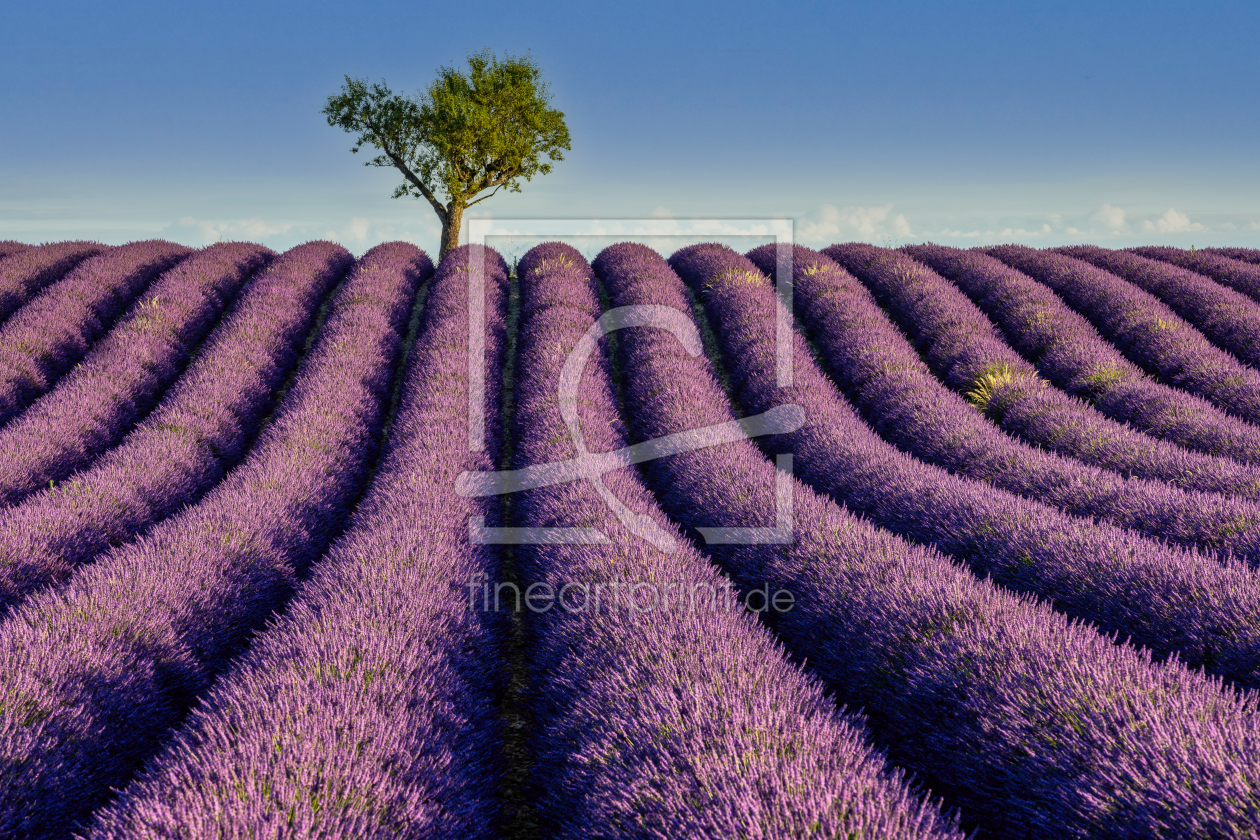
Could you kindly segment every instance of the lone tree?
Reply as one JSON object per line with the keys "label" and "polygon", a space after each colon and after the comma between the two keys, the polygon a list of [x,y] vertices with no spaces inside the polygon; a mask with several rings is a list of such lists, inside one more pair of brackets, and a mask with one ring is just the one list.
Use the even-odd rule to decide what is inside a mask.
{"label": "lone tree", "polygon": [[497,59],[488,49],[468,56],[469,75],[445,66],[427,90],[412,99],[392,93],[384,83],[374,84],[347,76],[340,95],[330,97],[323,112],[331,125],[359,135],[351,151],[357,153],[366,142],[383,152],[364,165],[397,167],[405,179],[395,190],[393,198],[410,195],[428,200],[442,223],[439,259],[458,244],[463,211],[499,191],[520,192],[520,179],[551,172],[551,163],[541,162],[543,155],[552,161],[564,160],[560,150],[571,149],[563,112],[548,107],[550,97],[538,67],[530,57]]}

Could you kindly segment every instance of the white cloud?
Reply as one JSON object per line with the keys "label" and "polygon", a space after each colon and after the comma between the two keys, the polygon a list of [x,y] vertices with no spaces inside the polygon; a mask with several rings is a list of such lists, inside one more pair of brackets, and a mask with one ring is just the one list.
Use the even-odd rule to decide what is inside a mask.
{"label": "white cloud", "polygon": [[978,238],[987,235],[979,230],[978,229],[965,232],[960,229],[951,230],[946,228],[941,230],[925,233],[929,237]]}
{"label": "white cloud", "polygon": [[890,215],[893,204],[871,207],[847,207],[840,209],[833,205],[824,205],[817,210],[797,220],[795,227],[795,239],[802,243],[830,243],[856,238],[867,241],[874,241],[881,238],[907,238],[913,236],[911,226],[903,214]]}
{"label": "white cloud", "polygon": [[1123,230],[1127,227],[1126,220],[1126,212],[1122,209],[1105,203],[1092,215],[1092,221],[1101,225],[1106,229],[1112,232],[1118,232]]}
{"label": "white cloud", "polygon": [[662,206],[658,206],[649,213],[650,218],[659,219],[670,219],[674,217],[670,210]]}
{"label": "white cloud", "polygon": [[1170,207],[1167,211],[1158,218],[1153,224],[1147,221],[1143,225],[1144,230],[1157,230],[1161,233],[1180,233],[1206,230],[1202,223],[1192,223],[1187,214],[1179,213]]}
{"label": "white cloud", "polygon": [[1249,224],[1249,228],[1256,230],[1260,230],[1260,221],[1254,221]]}
{"label": "white cloud", "polygon": [[1043,224],[1040,229],[1032,230],[1021,227],[1015,228],[1008,226],[998,230],[989,229],[982,231],[978,229],[967,231],[946,228],[936,231],[928,231],[924,235],[929,238],[949,238],[980,239],[991,242],[1001,240],[1006,241],[1040,237],[1053,232],[1049,224]]}
{"label": "white cloud", "polygon": [[199,220],[188,216],[179,218],[179,226],[199,230],[204,239],[209,242],[225,239],[237,239],[249,241],[259,241],[267,237],[285,233],[294,228],[292,224],[285,222],[270,222],[257,218],[242,219],[233,221],[219,221]]}

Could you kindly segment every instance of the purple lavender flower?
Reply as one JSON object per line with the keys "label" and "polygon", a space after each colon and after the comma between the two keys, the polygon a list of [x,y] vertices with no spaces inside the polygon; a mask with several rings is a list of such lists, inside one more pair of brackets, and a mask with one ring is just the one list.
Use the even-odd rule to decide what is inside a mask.
{"label": "purple lavender flower", "polygon": [[62,835],[127,780],[275,611],[289,599],[299,578],[337,536],[368,477],[408,316],[419,282],[433,271],[430,261],[413,246],[395,242],[369,250],[335,297],[323,330],[277,414],[250,456],[198,503],[84,569],[63,589],[35,595],[0,624],[0,670],[8,679],[0,688],[0,831],[12,837]]}
{"label": "purple lavender flower", "polygon": [[[92,839],[173,836],[286,836],[479,838],[498,836],[501,735],[495,704],[504,672],[502,630],[492,613],[468,610],[464,581],[490,579],[499,563],[486,546],[468,545],[468,518],[489,512],[485,500],[460,498],[452,490],[460,470],[493,468],[489,454],[468,452],[468,258],[478,259],[478,246],[464,246],[447,254],[430,285],[383,462],[345,534],[334,544],[275,624],[259,636],[139,777],[93,819]],[[503,342],[506,265],[491,251],[487,279],[487,410],[498,410],[500,348]],[[396,247],[391,256],[405,266],[413,256]],[[389,265],[378,256],[377,270]]]}
{"label": "purple lavender flower", "polygon": [[275,255],[269,249],[245,243],[215,244],[164,273],[114,328],[57,386],[0,430],[0,505],[12,505],[40,486],[62,478],[89,463],[100,452],[118,442],[155,405],[170,384],[183,372],[185,365],[248,278]]}
{"label": "purple lavender flower", "polygon": [[[51,388],[55,381],[83,357],[95,340],[106,332],[133,302],[160,275],[193,252],[186,247],[172,243],[156,240],[126,244],[82,261],[63,278],[45,288],[0,326],[0,423],[6,422]],[[80,251],[66,248],[65,263],[71,262]],[[29,250],[15,257],[23,261]]]}
{"label": "purple lavender flower", "polygon": [[[1242,699],[1177,663],[1152,665],[1148,655],[1120,644],[1033,601],[976,578],[929,547],[910,545],[794,482],[792,543],[785,545],[710,545],[704,550],[746,589],[767,583],[796,592],[796,609],[776,616],[775,629],[794,656],[805,661],[844,702],[866,710],[876,742],[972,820],[998,836],[1043,838],[1084,837],[1228,836],[1245,832],[1260,818],[1255,747],[1260,740],[1254,698]],[[748,394],[763,381],[777,403],[798,402],[816,386],[800,343],[794,352],[796,387],[775,392],[773,293],[747,261],[725,248],[701,245],[675,254],[672,262],[690,279],[711,315],[723,357],[744,369],[731,369],[735,394]],[[620,334],[617,344],[632,442],[732,419],[730,407],[705,358],[693,358],[673,337],[655,328],[635,328]],[[754,445],[743,442],[685,453],[644,464],[658,501],[699,541],[703,526],[760,524],[779,473]],[[595,261],[615,305],[659,305],[685,311],[690,307],[681,282],[668,265],[642,246],[618,244]],[[806,434],[817,434],[824,417],[808,404]],[[897,476],[857,464],[873,480],[897,485]],[[789,439],[769,439],[765,451],[791,451]],[[802,467],[808,452],[797,447],[794,464]]]}
{"label": "purple lavender flower", "polygon": [[294,368],[321,301],[354,262],[348,251],[332,243],[313,242],[287,251],[250,282],[232,310],[201,347],[199,355],[151,414],[117,446],[62,484],[31,495],[0,517],[0,609],[7,609],[34,590],[65,579],[77,568],[105,550],[141,535],[149,526],[195,501],[237,463],[254,440],[276,390]]}

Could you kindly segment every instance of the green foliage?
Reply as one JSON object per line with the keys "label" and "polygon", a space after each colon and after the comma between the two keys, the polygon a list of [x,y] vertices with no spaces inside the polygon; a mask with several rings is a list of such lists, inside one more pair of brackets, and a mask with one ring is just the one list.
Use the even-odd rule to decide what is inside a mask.
{"label": "green foliage", "polygon": [[412,99],[392,92],[384,82],[372,83],[347,76],[340,95],[330,97],[323,112],[330,124],[358,136],[351,150],[356,153],[366,144],[382,152],[365,165],[397,168],[405,177],[393,197],[410,195],[428,200],[445,226],[458,223],[463,210],[501,190],[520,192],[520,181],[551,172],[551,161],[563,160],[562,150],[570,150],[570,140],[563,113],[548,106],[550,97],[537,64],[527,55],[521,59],[509,55],[500,60],[488,50],[469,55],[467,75],[452,67],[439,67],[437,79]]}

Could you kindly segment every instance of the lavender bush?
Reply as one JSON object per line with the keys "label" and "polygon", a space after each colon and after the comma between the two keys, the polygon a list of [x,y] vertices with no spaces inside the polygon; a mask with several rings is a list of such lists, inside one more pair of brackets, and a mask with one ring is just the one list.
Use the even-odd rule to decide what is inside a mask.
{"label": "lavender bush", "polygon": [[1070,246],[1053,250],[1090,263],[1126,280],[1135,286],[1157,297],[1214,343],[1248,365],[1255,367],[1260,360],[1260,305],[1246,295],[1225,286],[1200,273],[1127,251],[1116,251],[1090,246]]}
{"label": "lavender bush", "polygon": [[1240,248],[1208,248],[1203,250],[1207,252],[1221,255],[1233,259],[1260,265],[1260,250]]}
{"label": "lavender bush", "polygon": [[1060,610],[1126,636],[1164,658],[1175,651],[1187,662],[1247,686],[1260,685],[1260,578],[1243,564],[1164,544],[1109,524],[1073,516],[982,482],[964,479],[918,460],[881,439],[861,419],[815,365],[802,338],[794,337],[792,388],[776,388],[773,334],[775,294],[755,265],[728,249],[682,250],[671,262],[686,283],[702,296],[742,409],[762,413],[787,400],[802,407],[808,422],[799,431],[765,440],[768,452],[793,452],[801,480],[910,541],[932,544],[1007,587],[1047,598]]}
{"label": "lavender bush", "polygon": [[1125,250],[1131,253],[1147,258],[1163,261],[1206,276],[1227,287],[1245,295],[1255,301],[1260,301],[1260,266],[1241,259],[1234,259],[1219,253],[1204,250],[1190,251],[1168,247],[1138,247]]}
{"label": "lavender bush", "polygon": [[[1205,400],[1153,381],[1103,338],[1086,318],[1071,309],[1051,289],[985,253],[925,244],[901,249],[956,284],[1003,331],[1003,337],[1058,388],[1048,387],[1026,369],[1007,368],[984,353],[984,348],[961,343],[962,352],[974,352],[981,375],[988,374],[984,411],[1005,429],[1038,444],[1130,474],[1166,481],[1187,488],[1257,497],[1260,490],[1254,482],[1255,464],[1260,464],[1260,428],[1221,412]],[[1081,398],[1118,423],[1107,422],[1079,402],[1062,396],[1058,387]],[[916,318],[923,330],[964,329]],[[1184,446],[1214,457],[1203,458],[1184,450]],[[1152,440],[1157,437],[1177,446]]]}
{"label": "lavender bush", "polygon": [[248,458],[200,502],[82,571],[67,587],[35,596],[0,623],[0,670],[8,679],[0,688],[0,833],[13,837],[59,837],[127,779],[271,615],[289,599],[298,578],[335,537],[365,483],[408,313],[420,279],[432,272],[431,262],[413,246],[394,242],[368,251],[334,299],[326,325],[275,419]]}
{"label": "lavender bush", "polygon": [[[1147,656],[1050,611],[1049,607],[979,580],[930,548],[908,544],[794,482],[792,500],[795,525],[790,545],[712,545],[705,549],[746,589],[767,584],[796,592],[798,607],[777,617],[775,629],[794,655],[807,661],[839,699],[866,710],[877,742],[993,836],[1035,838],[1232,836],[1246,833],[1260,816],[1254,749],[1260,732],[1254,700],[1241,698],[1177,664],[1153,665]],[[731,420],[730,407],[704,358],[691,358],[673,337],[652,328],[628,329],[617,341],[632,441]],[[677,455],[644,465],[659,500],[699,540],[698,526],[763,524],[777,471],[753,445],[740,442]],[[602,253],[595,263],[616,306],[654,304],[687,311],[683,285],[664,262],[639,246],[619,245]],[[764,302],[771,293],[762,282],[742,288],[740,271],[720,280],[706,269],[739,256],[710,246],[683,250],[673,257],[674,264],[715,280],[706,298],[742,289]],[[773,320],[743,342],[743,359],[774,376]],[[809,384],[779,394],[782,403],[799,399]],[[766,448],[782,452],[788,441],[780,438]],[[797,347],[797,386],[805,360]],[[807,455],[797,449],[795,464],[802,467]],[[807,405],[807,421],[818,423]]]}
{"label": "lavender bush", "polygon": [[1203,397],[1221,409],[1251,423],[1260,422],[1260,373],[1239,362],[1236,358],[1212,345],[1203,335],[1155,297],[1128,282],[1085,261],[1051,251],[1039,251],[1023,246],[1009,245],[986,249],[987,253],[1050,287],[1070,306],[1087,317],[1100,333],[1133,361],[1164,382]]}
{"label": "lavender bush", "polygon": [[[785,660],[781,650],[749,614],[711,601],[638,612],[629,600],[610,596],[597,607],[527,612],[535,763],[532,770],[543,834],[561,838],[614,837],[657,838],[958,837],[950,822],[909,790],[902,777],[869,748],[861,720],[838,714],[817,683]],[[522,294],[516,418],[516,467],[567,460],[579,454],[561,413],[560,379],[567,355],[600,314],[589,265],[574,248],[550,242],[530,250],[518,265]],[[618,579],[634,586],[718,591],[724,580],[687,544],[669,554],[629,532],[591,484],[584,483],[531,489],[517,498],[512,513],[518,527],[577,524],[598,528],[609,540],[606,544],[521,546],[516,551],[523,582],[559,592],[570,583],[601,584]],[[625,445],[605,358],[597,351],[579,382],[577,410],[581,434],[592,452],[610,451]],[[668,523],[632,469],[605,473],[605,486],[623,504],[677,541],[682,536]]]}
{"label": "lavender bush", "polygon": [[275,255],[269,249],[246,243],[214,244],[168,271],[157,280],[120,322],[57,386],[0,430],[0,505],[12,505],[35,489],[85,466],[100,452],[118,442],[154,406],[173,381],[183,372],[189,359],[247,280]]}
{"label": "lavender bush", "polygon": [[285,252],[247,286],[233,310],[211,335],[186,373],[168,392],[162,402],[119,446],[61,485],[35,493],[0,517],[0,609],[6,610],[33,590],[67,578],[74,569],[107,549],[134,538],[150,526],[196,500],[242,458],[270,407],[272,395],[297,363],[304,339],[314,322],[320,302],[354,262],[347,250],[328,242],[312,242]]}
{"label": "lavender bush", "polygon": [[189,248],[157,240],[119,246],[83,262],[62,279],[49,286],[0,326],[0,424],[7,421],[52,387],[53,383],[83,357],[91,345],[112,326],[131,304],[157,277],[193,252]]}
{"label": "lavender bush", "polygon": [[10,242],[0,243],[0,323],[46,286],[61,279],[83,261],[107,250],[106,246],[94,242],[68,241],[36,246],[26,246]]}
{"label": "lavender bush", "polygon": [[[1010,437],[989,422],[961,396],[941,385],[863,285],[825,255],[797,246],[793,260],[795,301],[800,323],[814,341],[831,376],[875,431],[899,448],[962,477],[978,480],[1079,516],[1100,518],[1156,538],[1186,545],[1198,545],[1260,565],[1260,503],[1208,493],[1188,493],[1158,482],[1127,479],[1114,472],[1086,466],[1075,460],[1036,449]],[[776,246],[766,245],[746,255],[764,274],[775,274]],[[925,303],[931,297],[908,284],[892,293],[898,301],[908,296]],[[896,254],[875,273],[885,275],[910,258]],[[935,320],[959,323],[952,307],[941,307]]]}
{"label": "lavender bush", "polygon": [[[498,559],[483,546],[468,545],[468,518],[488,515],[489,503],[457,497],[452,489],[459,471],[493,469],[492,455],[467,451],[468,260],[482,257],[477,245],[450,251],[431,283],[383,463],[344,536],[334,544],[278,621],[259,636],[230,672],[224,675],[166,748],[111,805],[96,814],[89,838],[224,837],[486,838],[498,836],[501,735],[495,704],[502,681],[502,630],[491,613],[468,610],[464,581],[497,576]],[[497,411],[507,275],[501,256],[489,250],[487,281],[487,414]],[[414,261],[405,251],[395,250],[394,259]]]}

